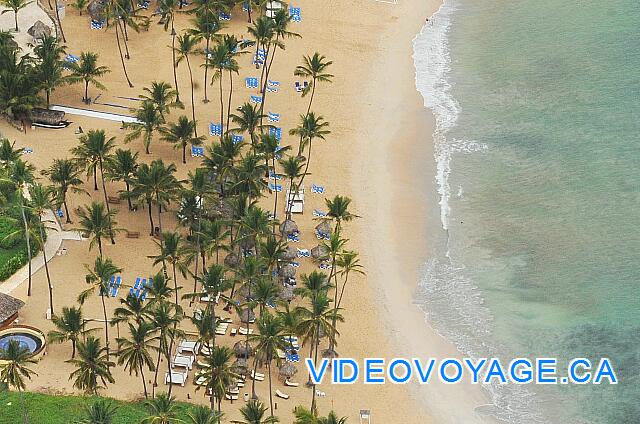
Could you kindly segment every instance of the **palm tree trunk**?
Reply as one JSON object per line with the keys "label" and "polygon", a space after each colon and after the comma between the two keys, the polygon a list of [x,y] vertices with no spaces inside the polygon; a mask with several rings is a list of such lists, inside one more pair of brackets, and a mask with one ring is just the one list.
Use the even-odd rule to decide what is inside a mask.
{"label": "palm tree trunk", "polygon": [[160,343],[160,347],[158,350],[158,355],[156,363],[156,368],[154,374],[154,383],[152,387],[152,397],[155,398],[155,389],[158,385],[157,381],[158,381],[159,366],[162,353],[162,348],[161,348],[164,335],[165,334],[161,334],[160,337],[161,342]]}
{"label": "palm tree trunk", "polygon": [[140,367],[139,365],[141,376],[141,378],[143,383],[143,387],[145,398],[146,399],[148,398],[148,394],[147,390],[146,383],[144,375],[142,362],[140,362]]}
{"label": "palm tree trunk", "polygon": [[252,399],[258,399],[258,397],[255,390],[255,386],[256,382],[255,373],[257,372],[258,358],[257,353],[256,356],[254,358],[253,376],[252,383]]}
{"label": "palm tree trunk", "polygon": [[316,82],[315,77],[312,81],[312,90],[308,107],[307,111],[307,115],[309,114],[314,97],[315,91]]}
{"label": "palm tree trunk", "polygon": [[108,219],[109,229],[109,234],[112,245],[116,243],[114,238],[112,225],[111,214],[106,188],[105,180],[104,176],[102,158],[99,161],[100,172],[105,204],[106,206]]}
{"label": "palm tree trunk", "polygon": [[51,281],[48,265],[46,253],[46,249],[43,231],[42,228],[42,221],[40,217],[39,222],[39,227],[40,237],[42,241],[42,247],[44,263],[46,275],[48,286],[49,295],[49,299],[51,314],[54,315],[53,297]]}
{"label": "palm tree trunk", "polygon": [[[194,93],[194,84],[192,72],[188,55],[185,55],[190,78],[191,88],[191,97],[192,113],[192,117],[194,124],[194,134],[196,138],[198,137],[197,132],[197,128],[195,112]],[[185,160],[183,155],[183,161]]]}
{"label": "palm tree trunk", "polygon": [[66,196],[66,190],[65,193],[63,195],[63,204],[65,209],[66,219],[66,223],[70,223],[73,221],[71,221],[67,203]]}
{"label": "palm tree trunk", "polygon": [[129,182],[125,181],[127,196],[128,207],[130,211],[134,208],[133,207],[130,196],[130,187]]}
{"label": "palm tree trunk", "polygon": [[[274,189],[275,194],[274,199],[273,222],[273,227],[272,231],[275,237],[276,231],[276,225],[277,207],[278,193],[277,189],[275,191]],[[277,187],[277,179],[275,179],[276,174],[275,161],[275,153],[272,158],[272,162],[274,178],[274,185]]]}
{"label": "palm tree trunk", "polygon": [[168,394],[169,398],[171,396],[173,384],[171,368],[171,351],[173,350],[173,346],[175,334],[175,330],[178,323],[174,323],[173,330],[173,335],[170,335],[170,342],[166,352],[165,351],[165,356],[167,360],[167,364],[169,375],[169,385]]}
{"label": "palm tree trunk", "polygon": [[105,321],[105,339],[107,356],[107,360],[109,360],[109,354],[110,356],[109,347],[109,339],[108,326],[108,322],[104,297],[104,294],[101,287],[100,291],[101,289],[100,295],[102,304],[104,321]]}
{"label": "palm tree trunk", "polygon": [[121,46],[120,42],[119,29],[119,19],[117,19],[115,30],[116,39],[120,57],[125,77],[130,88],[133,88],[134,86],[131,82],[128,75],[125,63]]}
{"label": "palm tree trunk", "polygon": [[[205,70],[204,73],[204,97],[203,102],[208,104],[209,100],[207,95],[208,77],[209,62],[208,58],[210,43],[210,36],[209,36],[207,37],[206,38],[206,49],[204,66]],[[207,29],[208,27],[208,21],[207,23]]]}
{"label": "palm tree trunk", "polygon": [[89,104],[88,91],[88,87],[89,83],[86,79],[85,82],[85,91],[84,100],[85,104]]}
{"label": "palm tree trunk", "polygon": [[265,52],[265,62],[262,67],[260,77],[260,89],[259,89],[261,94],[264,95],[264,94],[266,90],[266,80],[265,73],[267,68],[267,64],[266,61],[269,57],[271,47],[272,43],[270,41],[267,45]]}
{"label": "palm tree trunk", "polygon": [[152,214],[152,204],[150,199],[147,199],[148,215],[149,215],[150,225],[151,230],[150,231],[150,236],[154,236],[154,224]]}
{"label": "palm tree trunk", "polygon": [[72,339],[72,359],[76,358],[75,357],[76,349],[76,340],[74,339]]}
{"label": "palm tree trunk", "polygon": [[224,109],[223,90],[223,86],[222,82],[223,78],[223,71],[224,70],[220,69],[219,87],[220,99],[220,115],[221,117],[220,124],[222,128],[221,135],[221,140],[225,133],[224,126],[223,128],[224,122]]}
{"label": "palm tree trunk", "polygon": [[175,301],[176,309],[177,311],[179,307],[178,294],[178,287],[177,282],[176,267],[175,260],[172,264],[172,268],[174,283],[175,297]]}
{"label": "palm tree trunk", "polygon": [[[318,355],[319,337],[319,322],[316,327],[316,329],[314,341],[315,348],[314,363],[314,368],[317,364]],[[316,386],[314,383],[312,387],[313,392],[312,395],[311,412],[314,413],[316,412]]]}
{"label": "palm tree trunk", "polygon": [[20,203],[21,214],[23,222],[24,227],[28,258],[28,296],[31,296],[32,280],[32,256],[29,231],[28,225],[24,209],[24,200],[22,191],[20,193],[21,205]]}
{"label": "palm tree trunk", "polygon": [[233,87],[233,75],[231,70],[229,70],[229,79],[230,83],[229,84],[230,88],[228,97],[227,108],[227,115],[226,124],[227,130],[229,129],[230,121],[230,115],[232,101]]}
{"label": "palm tree trunk", "polygon": [[308,153],[306,161],[304,173],[302,175],[297,187],[303,187],[303,183],[308,171],[311,159],[311,155],[312,139],[309,139],[309,146]]}
{"label": "palm tree trunk", "polygon": [[176,32],[174,26],[174,18],[175,17],[171,16],[171,20],[172,50],[172,62],[174,81],[176,93],[176,101],[180,103],[179,91],[177,77],[177,72],[176,67],[177,69],[176,61],[175,48]]}
{"label": "palm tree trunk", "polygon": [[15,29],[16,32],[19,32],[18,23],[17,12],[18,11],[14,10]]}
{"label": "palm tree trunk", "polygon": [[63,28],[61,23],[57,1],[56,0],[55,9],[56,19],[60,30],[63,41],[64,42],[66,43],[66,38],[64,34]]}
{"label": "palm tree trunk", "polygon": [[101,237],[96,237],[96,238],[98,245],[99,251],[99,255],[102,259],[103,254],[102,249],[102,244]]}
{"label": "palm tree trunk", "polygon": [[94,191],[96,191],[98,190],[97,179],[97,164],[94,164],[92,165],[93,169],[93,173],[94,187]]}
{"label": "palm tree trunk", "polygon": [[[127,25],[123,17],[122,19],[122,29],[124,37],[123,36],[123,41],[125,48],[125,57],[126,59],[130,59],[130,53],[128,49],[128,40],[129,40],[128,36]],[[120,24],[120,23],[121,22],[117,23]]]}
{"label": "palm tree trunk", "polygon": [[46,104],[48,109],[50,105],[50,91],[51,93],[50,89],[46,89]]}
{"label": "palm tree trunk", "polygon": [[274,414],[273,400],[272,385],[271,365],[271,361],[268,361],[267,364],[268,373],[269,381],[269,396],[270,404],[271,416],[275,415]]}

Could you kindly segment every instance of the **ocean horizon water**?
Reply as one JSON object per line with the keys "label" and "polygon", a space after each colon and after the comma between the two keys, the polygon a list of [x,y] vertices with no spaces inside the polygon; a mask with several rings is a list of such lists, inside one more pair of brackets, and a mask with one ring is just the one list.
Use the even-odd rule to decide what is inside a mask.
{"label": "ocean horizon water", "polygon": [[640,226],[640,44],[640,6],[634,0],[613,0],[607,3],[578,0],[542,0],[537,2],[497,0],[447,0],[414,40],[415,83],[435,117],[434,148],[440,230],[431,228],[433,255],[427,261],[417,297],[431,325],[466,354],[509,358],[520,356],[611,358],[621,381],[615,386],[533,386],[499,385],[486,387],[493,405],[478,411],[509,423],[627,424],[640,423]]}

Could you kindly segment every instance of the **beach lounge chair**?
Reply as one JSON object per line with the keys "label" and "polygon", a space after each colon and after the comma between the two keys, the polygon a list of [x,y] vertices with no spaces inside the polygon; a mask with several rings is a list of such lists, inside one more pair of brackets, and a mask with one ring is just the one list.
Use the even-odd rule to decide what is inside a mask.
{"label": "beach lounge chair", "polygon": [[32,148],[26,147],[23,149],[23,153],[26,154],[33,153],[34,150]]}
{"label": "beach lounge chair", "polygon": [[204,148],[202,147],[192,146],[191,149],[191,156],[194,157],[203,157],[204,155]]}
{"label": "beach lounge chair", "polygon": [[278,127],[269,127],[269,134],[274,137],[276,138],[276,140],[280,141],[282,137],[282,128]]}
{"label": "beach lounge chair", "polygon": [[289,395],[286,394],[282,392],[278,389],[277,389],[275,393],[276,393],[276,396],[286,400],[287,399],[289,399]]}
{"label": "beach lounge chair", "polygon": [[315,194],[323,194],[324,192],[324,188],[325,187],[314,184],[312,184],[311,188],[311,192]]}
{"label": "beach lounge chair", "polygon": [[293,22],[301,22],[301,12],[300,7],[296,7],[290,6],[289,11],[289,13]]}
{"label": "beach lounge chair", "polygon": [[267,83],[269,86],[278,87],[280,86],[280,82],[278,81],[270,80],[269,79]]}
{"label": "beach lounge chair", "polygon": [[193,341],[183,340],[178,347],[178,352],[183,353],[183,352],[187,352],[195,354],[200,346],[201,345],[197,342]]}
{"label": "beach lounge chair", "polygon": [[258,84],[259,84],[258,78],[254,77],[248,77],[246,78],[245,79],[245,86],[248,88],[258,88]]}
{"label": "beach lounge chair", "polygon": [[186,373],[171,371],[171,374],[168,372],[165,373],[165,384],[178,384],[184,387],[188,376],[188,374]]}
{"label": "beach lounge chair", "polygon": [[126,230],[126,237],[129,238],[138,238],[140,237],[140,233],[136,231],[132,231]]}
{"label": "beach lounge chair", "polygon": [[100,21],[92,20],[90,24],[90,28],[92,29],[99,30],[103,28],[104,22],[105,21]]}
{"label": "beach lounge chair", "polygon": [[291,242],[299,242],[300,240],[299,235],[295,234],[290,234],[287,236],[287,240]]}
{"label": "beach lounge chair", "polygon": [[220,12],[219,15],[219,19],[225,21],[230,21],[232,18],[230,14],[222,12]]}
{"label": "beach lounge chair", "polygon": [[299,383],[297,382],[292,382],[288,379],[286,379],[284,383],[286,385],[284,386],[293,387],[298,387],[299,385]]}
{"label": "beach lounge chair", "polygon": [[369,410],[361,410],[359,411],[360,423],[363,424],[370,424],[371,422],[371,411]]}
{"label": "beach lounge chair", "polygon": [[232,140],[233,143],[236,144],[241,142],[244,140],[244,136],[239,134],[235,134],[231,136]]}
{"label": "beach lounge chair", "polygon": [[316,217],[325,217],[326,215],[326,213],[317,209],[316,208],[313,212],[313,216]]}
{"label": "beach lounge chair", "polygon": [[251,374],[251,378],[256,381],[264,381],[265,377],[265,375],[261,373],[255,372],[252,369]]}
{"label": "beach lounge chair", "polygon": [[232,337],[237,335],[237,331],[239,331],[235,328],[232,328],[230,334]]}
{"label": "beach lounge chair", "polygon": [[195,381],[194,384],[198,385],[196,386],[201,386],[205,384],[206,384],[206,377],[202,376],[198,376]]}
{"label": "beach lounge chair", "polygon": [[176,355],[171,363],[171,367],[177,367],[187,369],[187,370],[192,368],[193,360],[191,360],[188,356],[180,355]]}
{"label": "beach lounge chair", "polygon": [[268,112],[268,120],[271,122],[279,122],[280,118],[280,114],[271,112]]}
{"label": "beach lounge chair", "polygon": [[310,251],[307,249],[297,249],[297,256],[300,257],[310,257]]}
{"label": "beach lounge chair", "polygon": [[326,395],[326,393],[321,391],[318,389],[316,389],[316,396],[321,397],[325,397]]}
{"label": "beach lounge chair", "polygon": [[225,397],[227,400],[231,400],[232,401],[237,400],[239,399],[238,395],[234,395],[226,394]]}
{"label": "beach lounge chair", "polygon": [[252,335],[253,333],[253,329],[250,329],[247,331],[246,327],[240,327],[238,331],[239,334],[244,335]]}
{"label": "beach lounge chair", "polygon": [[270,183],[269,186],[269,190],[272,192],[276,191],[277,192],[281,192],[282,190],[282,185],[280,184],[276,184]]}
{"label": "beach lounge chair", "polygon": [[250,102],[258,104],[262,103],[262,97],[260,96],[253,95],[251,96],[250,97]]}
{"label": "beach lounge chair", "polygon": [[218,124],[210,123],[209,132],[211,136],[221,136],[222,134],[222,124]]}
{"label": "beach lounge chair", "polygon": [[302,92],[308,87],[308,83],[309,82],[305,81],[301,84],[299,81],[295,81],[295,88],[296,92]]}

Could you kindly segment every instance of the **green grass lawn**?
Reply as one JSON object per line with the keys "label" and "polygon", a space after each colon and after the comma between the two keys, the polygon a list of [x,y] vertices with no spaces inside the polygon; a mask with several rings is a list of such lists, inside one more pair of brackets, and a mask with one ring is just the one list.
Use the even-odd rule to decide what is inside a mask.
{"label": "green grass lawn", "polygon": [[[0,281],[4,281],[27,262],[27,251],[26,242],[21,231],[20,223],[5,216],[0,216]],[[5,269],[12,258],[22,256],[18,263],[14,263],[9,269]],[[32,245],[32,254],[35,258],[37,254],[37,249]],[[10,242],[6,237],[11,234],[13,234]]]}
{"label": "green grass lawn", "polygon": [[[28,392],[24,394],[29,415],[29,424],[71,424],[83,417],[84,406],[93,402],[94,398],[78,396],[57,396]],[[0,424],[9,424],[22,423],[22,412],[19,394],[15,392],[0,393]],[[143,402],[127,402],[112,400],[117,407],[118,411],[113,424],[137,424],[147,415],[145,407]],[[179,404],[179,419],[186,419],[185,410],[189,408],[187,404]]]}

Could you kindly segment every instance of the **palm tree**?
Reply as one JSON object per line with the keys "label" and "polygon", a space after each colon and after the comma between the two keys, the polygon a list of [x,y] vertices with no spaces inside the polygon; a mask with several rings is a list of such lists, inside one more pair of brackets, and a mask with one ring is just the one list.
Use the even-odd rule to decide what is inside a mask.
{"label": "palm tree", "polygon": [[20,159],[18,159],[10,165],[9,173],[10,178],[9,182],[16,188],[15,192],[19,202],[21,215],[24,229],[24,235],[27,247],[28,261],[28,296],[31,296],[32,276],[32,261],[31,238],[29,228],[29,224],[25,210],[26,205],[25,192],[34,179],[33,173],[35,168]]}
{"label": "palm tree", "polygon": [[[330,305],[330,301],[327,295],[323,290],[311,295],[309,308],[303,307],[298,307],[296,312],[300,318],[299,328],[298,332],[302,335],[305,346],[309,343],[309,357],[313,357],[314,364],[317,364],[318,354],[319,337],[322,332],[330,337],[334,337],[339,334],[332,325],[332,321],[334,317],[334,312]],[[311,377],[309,373],[309,379],[307,384],[313,386],[313,394],[311,406],[311,411],[315,410],[315,384],[311,384]],[[335,318],[338,322],[343,320],[342,315],[336,314]]]}
{"label": "palm tree", "polygon": [[107,163],[107,178],[111,181],[123,181],[125,184],[125,196],[127,200],[129,210],[133,210],[130,193],[130,187],[134,177],[136,170],[138,166],[137,161],[138,157],[138,153],[133,153],[129,150],[117,149],[110,159]]}
{"label": "palm tree", "polygon": [[7,138],[0,138],[0,169],[5,170],[9,169],[11,164],[12,163],[20,158],[24,150],[20,148],[14,148],[15,142],[11,143]]}
{"label": "palm tree", "polygon": [[[328,285],[331,285],[331,280],[334,279],[334,294],[333,303],[335,307],[332,321],[332,325],[335,331],[338,309],[337,304],[338,300],[337,277],[337,270],[336,265],[337,259],[342,252],[348,240],[342,238],[339,231],[337,231],[332,233],[328,242],[323,242],[322,245],[326,251],[331,261],[331,268],[328,280]],[[335,353],[334,349],[335,339],[335,335],[330,338],[328,351],[331,353]]]}
{"label": "palm tree", "polygon": [[[261,16],[254,22],[252,26],[248,27],[248,32],[255,40],[256,48],[255,59],[256,57],[255,65],[257,70],[260,67],[258,59],[258,51],[262,48],[267,56],[268,58],[268,52],[267,48],[269,44],[274,36],[274,23],[272,19],[266,16]],[[260,87],[262,87],[262,82],[263,72],[261,72],[260,81]]]}
{"label": "palm tree", "polygon": [[176,90],[176,99],[179,103],[180,101],[176,68],[177,68],[176,57],[176,35],[177,35],[174,24],[175,24],[175,10],[178,5],[178,0],[160,0],[158,3],[160,14],[162,18],[161,21],[164,22],[164,30],[167,31],[169,27],[171,28],[172,46],[171,44],[172,56],[172,62],[174,82]]}
{"label": "palm tree", "polygon": [[183,422],[177,418],[178,410],[174,397],[166,393],[159,393],[155,398],[147,400],[145,404],[150,415],[142,420],[142,424],[177,424]]}
{"label": "palm tree", "polygon": [[113,424],[118,407],[111,401],[103,398],[97,398],[94,402],[84,407],[84,417],[76,423],[78,424]]}
{"label": "palm tree", "polygon": [[129,122],[124,124],[124,128],[131,131],[124,138],[125,143],[127,143],[142,137],[145,153],[150,154],[149,146],[151,144],[153,132],[159,129],[164,122],[164,120],[158,110],[157,105],[148,100],[144,100],[141,105],[140,108],[135,111],[136,122]]}
{"label": "palm tree", "polygon": [[309,145],[309,149],[307,157],[307,165],[310,161],[311,147],[311,143],[314,138],[319,138],[324,140],[326,135],[330,134],[330,130],[326,129],[329,125],[328,122],[323,122],[324,118],[321,116],[316,116],[313,112],[309,112],[305,115],[300,115],[300,124],[295,128],[288,131],[292,135],[299,135],[300,137],[298,155],[302,154],[307,144]]}
{"label": "palm tree", "polygon": [[[174,340],[180,333],[176,328],[183,317],[182,309],[170,303],[165,299],[161,297],[155,297],[152,302],[153,307],[149,312],[152,324],[159,332],[158,338],[159,344],[157,360],[155,365],[154,382],[152,390],[152,396],[155,397],[155,389],[158,385],[157,381],[158,377],[159,367],[161,357],[164,356],[169,365]],[[159,283],[163,282],[166,288],[166,282],[161,272],[153,279],[154,289],[159,287]],[[156,296],[159,294],[159,290],[149,290]],[[170,291],[166,291],[166,296],[170,295]]]}
{"label": "palm tree", "polygon": [[2,5],[8,9],[3,10],[0,14],[4,14],[13,11],[14,15],[15,27],[15,31],[19,33],[18,20],[18,12],[27,6],[32,3],[32,1],[22,0],[2,0]]}
{"label": "palm tree", "polygon": [[247,102],[245,103],[237,109],[237,113],[231,115],[231,120],[238,126],[232,130],[234,131],[247,132],[251,141],[252,146],[255,148],[257,141],[256,132],[262,128],[262,119],[267,116],[262,114],[258,106]]}
{"label": "palm tree", "polygon": [[197,130],[195,112],[194,89],[194,84],[192,70],[190,63],[189,56],[195,55],[197,46],[201,41],[199,37],[190,33],[186,33],[177,37],[178,47],[176,47],[177,58],[175,65],[176,68],[182,60],[185,60],[188,70],[190,79],[191,95],[192,116],[193,126],[193,132],[197,138]]}
{"label": "palm tree", "polygon": [[[336,261],[336,266],[341,271],[335,272],[335,278],[336,282],[335,287],[336,293],[338,289],[337,282],[337,275],[342,275],[344,279],[338,298],[337,296],[336,310],[339,310],[342,303],[343,296],[351,273],[354,273],[362,275],[367,275],[363,270],[358,258],[358,253],[354,251],[342,251]],[[337,332],[337,324],[334,320],[333,324]]]}
{"label": "palm tree", "polygon": [[337,195],[332,199],[325,199],[325,202],[328,209],[327,217],[328,217],[336,222],[334,232],[340,232],[342,222],[349,222],[360,216],[354,214],[349,211],[349,207],[352,201],[349,197],[345,196]]}
{"label": "palm tree", "polygon": [[301,406],[299,406],[294,409],[294,415],[296,419],[295,424],[347,424],[347,417],[338,418],[334,411],[330,411],[329,415],[326,417],[318,417],[316,413]]}
{"label": "palm tree", "polygon": [[168,82],[163,82],[153,81],[150,87],[143,88],[144,93],[139,97],[144,101],[148,101],[154,104],[157,111],[163,123],[165,119],[165,115],[169,114],[172,108],[178,108],[183,109],[184,107],[181,102],[177,101],[177,92]]}
{"label": "palm tree", "polygon": [[235,57],[248,52],[243,51],[245,47],[251,46],[252,42],[244,41],[240,41],[233,35],[225,34],[222,39],[222,43],[226,45],[226,50],[228,55],[227,60],[225,63],[225,69],[227,70],[229,77],[229,92],[227,102],[227,113],[226,124],[227,132],[229,129],[233,91],[233,73],[239,74],[239,65]]}
{"label": "palm tree", "polygon": [[[213,2],[206,1],[195,2],[197,5],[195,11],[197,17],[193,20],[194,28],[189,29],[190,33],[205,40],[205,54],[209,54],[210,44],[211,40],[222,27],[220,22],[218,13],[210,9]],[[208,103],[207,91],[208,81],[208,72],[209,66],[208,61],[205,60],[204,67],[204,103]]]}
{"label": "palm tree", "polygon": [[228,69],[231,65],[229,62],[229,53],[228,46],[220,40],[207,56],[208,66],[215,69],[211,79],[211,84],[217,80],[219,84],[220,106],[220,124],[222,127],[222,134],[225,134],[228,130],[228,126],[225,131],[224,110],[223,81],[224,71]]}
{"label": "palm tree", "polygon": [[62,315],[52,315],[52,321],[57,330],[48,331],[47,338],[50,343],[60,343],[68,341],[71,341],[72,345],[72,354],[71,359],[75,358],[76,350],[76,345],[81,335],[93,330],[93,329],[87,330],[85,327],[86,323],[83,317],[81,308],[73,306],[74,307],[63,307],[62,311]]}
{"label": "palm tree", "polygon": [[120,31],[124,31],[121,26],[123,18],[128,12],[118,0],[110,0],[106,2],[106,6],[104,10],[108,23],[110,22],[115,28],[115,35],[122,66],[126,80],[130,88],[134,87],[129,77],[125,63],[125,57],[129,58],[128,51],[125,40],[125,47],[127,51],[126,55],[123,55],[120,39]]}
{"label": "palm tree", "polygon": [[293,349],[293,336],[297,335],[299,331],[300,327],[300,321],[297,309],[291,309],[289,303],[284,303],[284,309],[276,312],[280,318],[282,325],[282,332],[287,338],[289,347]]}
{"label": "palm tree", "polygon": [[115,143],[115,137],[107,138],[104,130],[90,130],[87,134],[83,134],[80,138],[80,144],[72,149],[72,153],[76,156],[78,163],[87,170],[87,175],[93,174],[94,178],[94,190],[97,190],[97,170],[100,169],[100,174],[104,200],[106,207],[110,230],[109,235],[112,244],[116,243],[113,235],[111,218],[112,214],[110,208],[106,189],[106,185],[104,173],[105,164],[110,161]]}
{"label": "palm tree", "polygon": [[[260,134],[260,141],[258,151],[264,155],[266,166],[268,170],[267,175],[273,173],[273,177],[277,176],[276,169],[276,157],[286,152],[290,149],[290,146],[280,147],[279,142],[274,135],[268,134]],[[277,210],[278,190],[274,190],[274,199],[273,218],[277,216]],[[271,170],[269,170],[269,161],[271,161]],[[275,232],[275,218],[274,220],[274,234]],[[274,178],[274,184],[277,184]]]}
{"label": "palm tree", "polygon": [[172,274],[174,282],[175,306],[179,307],[178,294],[179,288],[177,284],[177,269],[179,269],[182,275],[186,277],[187,268],[183,261],[185,254],[185,243],[181,235],[176,232],[168,232],[160,234],[161,241],[156,243],[160,250],[159,255],[149,257],[154,259],[154,265],[161,263],[163,264],[163,269],[166,273],[167,269],[166,262],[169,262],[172,268]]}
{"label": "palm tree", "polygon": [[186,164],[186,149],[187,145],[198,146],[202,145],[205,138],[202,136],[198,137],[196,131],[196,125],[195,121],[191,121],[185,116],[179,116],[177,123],[171,123],[166,127],[161,128],[162,140],[173,144],[176,149],[182,148],[182,160],[183,164]]}
{"label": "palm tree", "polygon": [[269,380],[269,391],[270,411],[273,417],[273,402],[271,365],[274,359],[279,366],[280,359],[278,355],[278,350],[284,350],[287,344],[283,338],[283,326],[279,316],[270,314],[270,312],[266,311],[260,314],[260,317],[257,322],[257,333],[249,338],[256,343],[256,352],[259,352],[262,359],[266,362]]}
{"label": "palm tree", "polygon": [[[48,264],[45,242],[46,238],[44,233],[45,223],[42,218],[42,215],[53,208],[51,200],[51,195],[52,193],[50,188],[45,188],[41,183],[36,183],[30,187],[31,209],[35,214],[37,221],[38,234],[36,239],[43,254],[44,264],[48,286],[50,310],[52,314],[54,313],[53,298],[53,289]],[[48,224],[50,221],[46,221]]]}
{"label": "palm tree", "polygon": [[86,0],[74,0],[74,2],[70,5],[74,8],[79,12],[79,16],[82,16],[82,11],[86,9],[90,1]]}
{"label": "palm tree", "polygon": [[97,79],[110,72],[109,68],[105,66],[98,66],[98,54],[91,52],[82,52],[79,61],[68,64],[71,73],[68,78],[71,83],[84,82],[85,90],[83,100],[87,105],[91,102],[88,96],[88,89],[90,83],[99,89],[106,89]]}
{"label": "palm tree", "polygon": [[[303,178],[301,177],[307,173],[303,169],[303,164],[302,159],[298,156],[288,156],[284,159],[280,160],[280,165],[282,166],[283,176],[289,180],[289,186],[292,193],[297,193],[297,186],[293,182],[298,178]],[[286,215],[286,219],[291,219],[291,208],[293,204],[294,195],[289,197],[291,198],[286,200],[286,205],[285,209]]]}
{"label": "palm tree", "polygon": [[126,298],[120,300],[120,304],[123,305],[118,307],[114,310],[110,325],[116,325],[122,322],[132,323],[132,321],[140,325],[150,313],[150,307],[151,303],[146,303],[140,298],[129,293]]}
{"label": "palm tree", "polygon": [[48,169],[42,171],[42,174],[48,177],[56,191],[56,200],[59,206],[61,204],[65,207],[66,223],[72,223],[67,202],[67,194],[70,190],[77,193],[85,191],[78,187],[83,184],[80,175],[81,171],[77,165],[76,161],[69,159],[55,159]]}
{"label": "palm tree", "polygon": [[187,424],[220,424],[223,414],[216,411],[212,411],[208,408],[204,406],[200,405],[195,405],[187,411]]}
{"label": "palm tree", "polygon": [[143,383],[144,397],[148,399],[148,395],[144,373],[145,367],[152,371],[156,370],[155,369],[149,350],[156,348],[150,344],[157,338],[153,334],[156,330],[152,323],[141,322],[135,325],[128,323],[131,340],[124,338],[117,338],[118,348],[118,364],[124,365],[126,371],[128,367],[129,374],[135,373],[137,377],[139,372]]}
{"label": "palm tree", "polygon": [[221,403],[228,386],[232,384],[239,376],[234,370],[230,363],[234,353],[227,346],[213,346],[211,349],[211,354],[203,357],[202,363],[197,363],[199,370],[197,377],[204,379],[204,384],[195,389],[204,388],[210,395],[211,410],[214,410],[214,399],[217,400],[218,412],[221,412]]}
{"label": "palm tree", "polygon": [[102,239],[110,236],[119,229],[114,226],[118,224],[114,221],[115,211],[107,212],[103,204],[94,201],[88,206],[83,206],[78,208],[79,226],[76,230],[85,235],[91,236],[91,241],[89,247],[91,249],[97,244],[101,258],[103,254],[102,243]]}
{"label": "palm tree", "polygon": [[24,378],[31,379],[31,375],[38,375],[27,366],[36,363],[28,349],[24,347],[16,340],[10,340],[5,350],[0,348],[0,381],[15,389],[19,392],[23,411],[23,422],[28,424],[28,413],[26,407],[23,393],[26,388]]}
{"label": "palm tree", "polygon": [[23,55],[21,50],[14,48],[4,48],[2,56],[2,78],[0,78],[0,111],[13,119],[23,122],[23,130],[26,131],[26,123],[33,108],[41,103],[39,95],[40,87],[37,83],[37,79],[35,63],[33,59],[30,55]]}
{"label": "palm tree", "polygon": [[99,388],[106,387],[106,384],[115,382],[110,369],[116,364],[109,361],[108,347],[102,347],[99,339],[89,335],[84,341],[79,341],[77,345],[79,359],[70,359],[65,362],[72,364],[77,368],[70,374],[69,380],[74,380],[73,386],[78,389],[97,396]]}
{"label": "palm tree", "polygon": [[307,87],[303,92],[304,97],[310,90],[311,94],[309,104],[307,110],[307,114],[309,113],[314,97],[317,82],[332,82],[333,75],[326,72],[329,67],[333,62],[331,61],[327,61],[325,56],[315,52],[313,56],[303,56],[303,64],[297,66],[293,75],[311,79],[311,81]]}
{"label": "palm tree", "polygon": [[219,264],[219,255],[220,251],[228,251],[229,249],[223,242],[230,236],[230,232],[225,222],[219,219],[207,220],[202,222],[201,229],[197,234],[197,235],[201,236],[203,253],[205,253],[207,257],[211,257],[215,256],[216,264]]}
{"label": "palm tree", "polygon": [[[273,51],[270,47],[268,50],[270,54],[266,54],[270,61],[265,68],[265,73],[264,82],[262,86],[262,92],[266,94],[266,86],[275,56],[275,54],[278,48],[284,50],[285,46],[283,42],[284,39],[294,37],[301,38],[301,36],[294,32],[288,31],[288,24],[291,22],[292,18],[286,11],[286,9],[282,8],[277,10],[275,14],[272,18],[273,22],[273,31],[275,35],[275,40],[272,41]],[[263,100],[262,106],[264,109],[264,98]]]}
{"label": "palm tree", "polygon": [[101,257],[97,257],[93,268],[85,267],[89,272],[85,277],[85,281],[91,286],[89,288],[81,292],[78,297],[78,302],[82,305],[90,295],[94,293],[97,288],[102,302],[103,316],[105,327],[105,346],[107,358],[109,360],[109,332],[108,334],[109,321],[107,317],[105,302],[104,298],[108,293],[108,286],[111,279],[116,274],[122,272],[122,269],[117,267],[109,258],[104,259]]}
{"label": "palm tree", "polygon": [[48,108],[50,104],[50,94],[58,87],[66,83],[68,79],[62,74],[64,73],[63,58],[66,53],[65,47],[58,44],[56,37],[45,34],[34,47],[34,52],[40,63],[37,68],[39,81],[46,94],[46,104]]}
{"label": "palm tree", "polygon": [[262,159],[259,155],[251,154],[247,154],[241,158],[232,170],[234,174],[235,181],[230,190],[233,194],[246,193],[250,201],[259,198],[262,191],[267,188],[267,184],[263,177],[268,171],[262,163]]}
{"label": "palm tree", "polygon": [[239,410],[244,420],[232,420],[231,423],[238,424],[267,424],[278,423],[279,419],[272,415],[267,417],[265,415],[268,409],[263,403],[257,400],[251,400]]}

